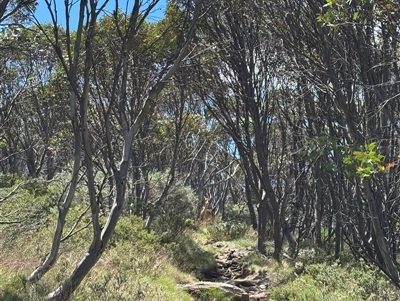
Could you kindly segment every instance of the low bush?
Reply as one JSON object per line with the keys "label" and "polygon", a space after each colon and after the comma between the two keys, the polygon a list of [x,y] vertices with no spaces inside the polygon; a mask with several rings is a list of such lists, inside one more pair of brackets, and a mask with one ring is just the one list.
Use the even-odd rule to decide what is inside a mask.
{"label": "low bush", "polygon": [[304,267],[301,271],[301,275],[295,278],[294,280],[274,288],[271,293],[271,301],[294,301],[298,300],[325,301],[336,301],[340,300],[353,301],[360,301],[364,300],[377,301],[391,301],[400,300],[400,292],[393,288],[390,282],[385,278],[383,274],[376,269],[368,266],[363,262],[354,263],[341,265],[338,261],[332,264],[328,263],[313,264]]}
{"label": "low bush", "polygon": [[214,300],[217,301],[233,301],[235,297],[227,295],[226,293],[221,290],[217,288],[209,288],[201,293],[199,296],[199,300],[202,301]]}
{"label": "low bush", "polygon": [[23,289],[21,278],[16,275],[12,275],[1,272],[0,273],[0,301],[15,301],[24,300],[16,293]]}
{"label": "low bush", "polygon": [[[89,246],[91,241],[90,212],[84,215],[75,230],[73,235],[61,243],[58,261],[38,284],[27,284],[20,275],[28,276],[49,252],[57,213],[57,208],[48,201],[55,196],[60,195],[53,183],[43,195],[37,192],[36,186],[29,189],[21,189],[0,207],[0,214],[5,215],[10,212],[15,212],[14,219],[18,218],[18,214],[22,217],[25,209],[30,218],[11,228],[1,224],[0,233],[0,301],[35,301],[44,300],[46,295],[61,284],[69,277]],[[146,301],[159,300],[168,301],[183,300],[188,301],[192,300],[190,295],[179,289],[175,283],[190,276],[181,272],[166,261],[172,253],[171,248],[176,245],[161,244],[163,237],[154,232],[143,229],[144,222],[140,218],[122,215],[107,248],[97,264],[85,278],[74,294],[71,300],[80,301],[90,301],[95,300],[120,301],[141,300]],[[87,204],[83,201],[73,203],[70,209],[65,228],[65,235],[69,232],[79,217],[87,208]],[[1,191],[3,195],[9,192],[14,186]],[[50,213],[42,208],[48,204]],[[105,223],[105,217],[101,217],[101,223]]]}
{"label": "low bush", "polygon": [[202,279],[209,273],[215,269],[217,265],[215,258],[213,254],[200,248],[191,238],[187,237],[182,237],[180,241],[176,246],[174,252],[174,260],[177,266],[182,270],[188,272],[193,273],[197,278]]}
{"label": "low bush", "polygon": [[224,215],[224,219],[231,222],[234,221],[240,223],[250,223],[250,215],[248,209],[248,207],[246,203],[242,203],[240,204],[236,204],[228,206],[225,207]]}
{"label": "low bush", "polygon": [[20,182],[24,180],[24,178],[19,176],[15,174],[0,174],[0,188],[6,188],[11,187]]}
{"label": "low bush", "polygon": [[[159,207],[153,209],[153,213],[155,217],[151,227],[157,234],[162,234],[162,243],[167,243],[177,241],[183,234],[185,230],[194,226],[192,219],[195,215],[195,211],[197,200],[193,191],[190,187],[184,185],[183,182],[178,180],[174,184],[170,189],[167,197]],[[168,177],[168,173],[162,173],[158,172],[151,175],[150,180],[150,198],[152,202],[158,198],[163,192]]]}
{"label": "low bush", "polygon": [[246,236],[249,231],[249,227],[247,224],[241,223],[235,223],[221,222],[219,224],[207,227],[208,234],[209,238],[218,241],[228,240],[232,240],[236,239],[243,238]]}
{"label": "low bush", "polygon": [[319,289],[319,283],[309,276],[304,276],[299,278],[284,285],[274,288],[271,294],[271,300],[274,301],[322,301]]}

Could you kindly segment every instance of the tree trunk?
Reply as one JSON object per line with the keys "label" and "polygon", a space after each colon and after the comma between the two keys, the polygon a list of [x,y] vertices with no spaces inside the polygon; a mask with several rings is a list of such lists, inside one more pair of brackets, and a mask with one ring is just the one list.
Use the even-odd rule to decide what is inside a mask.
{"label": "tree trunk", "polygon": [[52,151],[48,149],[47,152],[46,169],[47,176],[47,180],[52,180],[54,177],[56,170],[55,166],[54,165],[54,156],[53,151]]}
{"label": "tree trunk", "polygon": [[265,254],[266,254],[266,248],[265,244],[266,236],[267,214],[267,209],[266,200],[261,200],[260,204],[258,208],[258,237],[257,248],[260,253]]}
{"label": "tree trunk", "polygon": [[280,258],[281,253],[282,249],[282,242],[281,231],[282,229],[280,220],[279,207],[277,206],[273,206],[274,219],[273,224],[273,229],[274,245],[274,249],[273,258],[277,260],[281,259]]}
{"label": "tree trunk", "polygon": [[290,225],[286,222],[284,222],[283,227],[283,233],[287,240],[289,245],[289,252],[290,256],[294,256],[293,255],[296,251],[297,243],[291,232]]}
{"label": "tree trunk", "polygon": [[254,230],[257,230],[258,226],[257,222],[257,218],[254,207],[252,199],[251,189],[251,185],[249,184],[249,180],[246,176],[245,178],[245,192],[246,196],[247,204],[249,211],[251,223]]}
{"label": "tree trunk", "polygon": [[127,162],[123,162],[120,170],[115,175],[117,194],[115,200],[106,224],[100,236],[94,235],[90,248],[77,267],[70,278],[61,286],[53,292],[46,297],[51,300],[56,300],[60,301],[69,300],[72,294],[84,278],[101,257],[115,228],[123,207],[125,196],[127,166]]}
{"label": "tree trunk", "polygon": [[362,183],[364,188],[364,192],[368,202],[368,207],[371,218],[373,228],[378,249],[380,253],[383,258],[384,264],[385,269],[384,270],[397,286],[400,286],[400,281],[398,271],[396,266],[397,264],[393,259],[387,245],[381,223],[382,222],[380,218],[377,200],[375,198],[371,189],[369,181],[365,178]]}
{"label": "tree trunk", "polygon": [[36,282],[41,279],[44,274],[48,271],[57,260],[58,252],[67,214],[73,199],[76,191],[79,174],[81,159],[81,136],[79,130],[79,124],[77,120],[76,103],[76,95],[71,91],[71,110],[73,118],[72,123],[74,131],[74,160],[72,173],[72,177],[67,195],[62,205],[59,209],[58,216],[50,252],[43,263],[36,268],[27,279],[30,282]]}
{"label": "tree trunk", "polygon": [[[122,107],[119,108],[123,120],[122,125],[124,134],[123,139],[124,143],[123,146],[122,159],[118,170],[114,163],[114,155],[108,142],[109,151],[108,155],[113,168],[116,190],[116,196],[106,223],[102,231],[99,232],[100,226],[98,221],[99,215],[97,204],[93,203],[93,192],[94,190],[90,188],[91,206],[92,210],[93,236],[92,242],[88,251],[76,268],[70,278],[61,286],[47,296],[48,299],[61,301],[68,300],[75,290],[99,259],[104,251],[115,228],[123,208],[127,183],[127,179],[128,169],[132,154],[133,140],[144,120],[148,115],[152,104],[163,89],[168,81],[176,71],[186,54],[198,20],[201,6],[200,1],[196,1],[193,19],[189,29],[186,41],[172,65],[160,81],[154,86],[144,104],[133,124],[129,127],[128,122],[125,118],[124,104],[123,100],[121,101]],[[90,1],[91,9],[90,29],[94,30],[96,11],[96,1]],[[83,133],[85,150],[90,150],[89,137],[87,131],[87,127],[83,127]],[[80,112],[85,126],[88,109],[87,111],[87,101],[83,107],[84,112]],[[92,59],[91,54],[87,52],[87,63],[85,71],[89,71],[89,67]],[[139,13],[139,1],[136,1],[133,10],[132,15]],[[93,179],[93,174],[91,168],[91,162],[89,162],[88,177],[91,182]],[[128,57],[125,56],[123,66],[125,76],[126,74]],[[125,88],[121,88],[122,92],[126,91],[126,77],[122,79],[122,84]],[[106,124],[106,137],[110,138],[110,129]],[[85,1],[81,1],[81,13],[83,13],[85,6]],[[87,51],[91,50],[91,44],[85,44]],[[88,36],[86,42],[91,43],[92,37]],[[92,155],[86,154],[87,158]],[[94,183],[91,183],[92,188],[94,187]],[[74,128],[78,133],[78,128]]]}

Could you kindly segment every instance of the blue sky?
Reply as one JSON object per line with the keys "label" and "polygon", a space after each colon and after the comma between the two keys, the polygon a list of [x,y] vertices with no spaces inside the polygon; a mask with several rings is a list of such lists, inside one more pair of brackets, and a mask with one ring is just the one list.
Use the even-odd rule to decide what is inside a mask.
{"label": "blue sky", "polygon": [[[45,0],[38,0],[38,6],[35,12],[35,15],[39,22],[42,23],[51,22],[51,17],[46,4]],[[148,18],[148,21],[157,21],[164,16],[164,12],[166,5],[167,0],[160,0],[158,4]],[[64,0],[52,0],[52,3],[55,2],[57,10],[57,18],[58,24],[61,24],[65,29],[65,9]],[[72,29],[76,28],[77,20],[79,9],[79,0],[70,0],[69,2],[75,3],[71,11],[71,23],[70,25]],[[120,0],[119,3],[120,8],[124,10],[129,9],[133,6],[134,1],[132,0],[123,1]],[[115,0],[110,0],[105,8],[105,12],[111,13],[115,8]],[[143,9],[145,9],[149,0],[143,0]],[[99,0],[99,5],[105,1]]]}

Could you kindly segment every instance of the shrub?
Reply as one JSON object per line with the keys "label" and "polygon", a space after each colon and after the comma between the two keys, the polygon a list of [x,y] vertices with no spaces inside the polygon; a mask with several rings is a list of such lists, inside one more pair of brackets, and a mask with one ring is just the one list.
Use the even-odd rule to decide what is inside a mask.
{"label": "shrub", "polygon": [[150,232],[144,229],[143,224],[143,220],[138,217],[134,216],[125,216],[120,218],[118,222],[110,242],[112,244],[116,244],[121,241],[126,241],[135,242],[135,244],[146,244],[155,245],[159,244],[160,237],[154,234],[154,232]]}
{"label": "shrub", "polygon": [[15,174],[1,174],[0,177],[0,188],[6,188],[11,187],[20,182],[24,180],[24,178],[19,176]]}
{"label": "shrub", "polygon": [[247,205],[244,203],[240,204],[235,204],[230,206],[226,206],[224,213],[224,219],[228,221],[235,221],[241,223],[250,223],[250,217]]}
{"label": "shrub", "polygon": [[244,238],[249,231],[249,226],[243,223],[238,223],[236,224],[224,222],[216,225],[211,226],[207,228],[209,238],[219,241],[224,240],[232,240],[242,238]]}
{"label": "shrub", "polygon": [[274,301],[322,301],[319,289],[319,284],[312,277],[307,275],[303,277],[298,278],[293,281],[286,284],[282,286],[277,287],[272,290],[271,296],[271,300]]}
{"label": "shrub", "polygon": [[226,293],[221,290],[217,288],[210,288],[200,293],[199,300],[202,301],[212,300],[219,301],[233,301],[235,297],[227,295]]}
{"label": "shrub", "polygon": [[[119,220],[115,231],[111,237],[107,253],[110,257],[114,258],[114,263],[124,268],[141,271],[146,271],[150,274],[155,270],[154,261],[155,263],[162,250],[161,241],[161,237],[153,232],[154,231],[149,232],[143,228],[143,222],[140,218],[133,216],[128,217],[123,217]],[[125,254],[124,258],[121,258],[120,254]]]}
{"label": "shrub", "polygon": [[193,240],[187,237],[182,237],[180,241],[176,246],[174,253],[174,260],[181,270],[188,272],[194,273],[197,278],[202,279],[209,273],[212,271],[214,271],[217,265],[215,258],[213,254],[204,250],[197,245]]}
{"label": "shrub", "polygon": [[15,293],[23,288],[21,278],[16,275],[6,275],[0,272],[0,301],[16,300],[14,301],[23,300]]}
{"label": "shrub", "polygon": [[[47,253],[51,243],[55,221],[58,211],[55,205],[64,188],[62,181],[54,181],[46,187],[34,184],[27,187],[21,185],[16,194],[3,203],[0,209],[0,213],[13,219],[27,219],[11,228],[1,224],[0,230],[1,238],[0,256],[2,255],[0,274],[0,301],[35,301],[44,300],[45,296],[70,276],[74,268],[81,258],[82,254],[89,246],[92,234],[90,223],[90,212],[84,215],[80,223],[76,229],[76,233],[61,244],[59,259],[55,265],[42,280],[35,284],[26,284],[19,275],[28,275],[35,268],[35,264]],[[144,224],[142,219],[132,216],[121,216],[107,248],[94,269],[92,269],[71,299],[78,301],[105,300],[110,301],[141,300],[145,301],[160,300],[170,301],[177,300],[187,301],[191,300],[190,296],[177,287],[175,281],[178,277],[185,278],[177,270],[172,273],[166,267],[166,260],[171,253],[167,245],[161,243],[163,237],[153,231],[149,232],[143,228]],[[87,208],[87,200],[77,192],[77,201],[72,203],[66,222],[65,233],[66,235],[83,211]],[[16,186],[2,189],[1,194],[6,195]],[[106,217],[101,216],[101,224],[106,223]],[[86,190],[85,186],[78,189]],[[13,216],[8,213],[15,212]],[[189,226],[191,221],[186,221]]]}
{"label": "shrub", "polygon": [[271,296],[271,300],[277,301],[292,300],[319,300],[323,301],[352,300],[358,301],[365,300],[386,300],[399,300],[400,294],[396,289],[387,289],[391,287],[390,282],[376,269],[368,266],[362,262],[343,265],[335,261],[333,264],[326,263],[316,264],[312,264],[304,268],[304,272],[294,280],[283,285],[275,287],[272,291]]}
{"label": "shrub", "polygon": [[[182,181],[177,181],[170,189],[167,197],[163,204],[154,210],[155,217],[151,228],[157,233],[162,235],[163,239],[162,242],[165,243],[172,242],[178,240],[179,238],[187,228],[193,228],[193,222],[189,221],[195,216],[196,198],[191,188],[183,185]],[[156,173],[151,176],[150,193],[150,199],[157,199],[164,188],[166,180],[166,173]]]}

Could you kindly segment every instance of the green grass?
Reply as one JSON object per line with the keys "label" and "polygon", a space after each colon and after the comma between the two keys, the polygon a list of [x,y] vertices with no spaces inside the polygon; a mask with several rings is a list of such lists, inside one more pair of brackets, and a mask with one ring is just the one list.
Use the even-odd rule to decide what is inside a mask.
{"label": "green grass", "polygon": [[385,278],[383,274],[374,268],[368,266],[362,262],[356,262],[341,264],[339,262],[333,263],[327,263],[311,264],[304,267],[301,274],[291,278],[291,280],[274,287],[271,292],[271,301],[301,301],[305,300],[316,301],[360,301],[365,300],[376,301],[380,300],[385,301],[391,301],[400,300],[400,292]]}
{"label": "green grass", "polygon": [[217,288],[210,288],[204,291],[199,295],[199,299],[203,301],[213,300],[218,301],[233,301],[235,297],[227,295],[226,293],[221,290]]}
{"label": "green grass", "polygon": [[[227,249],[246,249],[248,255],[239,260],[252,272],[266,275],[266,285],[272,301],[296,300],[325,301],[347,300],[391,301],[400,300],[400,290],[394,288],[383,274],[361,262],[356,262],[349,252],[344,252],[337,262],[322,249],[316,249],[312,242],[304,242],[301,246],[317,250],[314,255],[300,257],[295,261],[277,261],[256,252],[257,234],[247,226],[223,223],[206,227],[198,227],[196,232],[189,231],[176,242],[166,243],[162,235],[143,230],[143,221],[135,217],[122,217],[117,226],[115,233],[102,257],[82,283],[72,297],[72,301],[102,301],[155,300],[172,301],[177,300],[190,301],[194,298],[180,289],[177,284],[189,283],[202,279],[216,267],[215,253]],[[0,216],[6,216],[11,220],[20,217],[27,218],[20,225],[0,225],[0,301],[39,301],[65,281],[79,262],[89,246],[91,238],[91,227],[82,228],[90,219],[90,213],[85,214],[77,228],[82,230],[61,244],[59,260],[38,284],[28,284],[24,280],[45,257],[49,250],[54,228],[57,211],[55,200],[61,184],[56,182],[48,186],[32,183],[0,205]],[[87,204],[81,199],[78,190],[77,201],[73,205],[66,223],[66,234],[77,218],[86,208]],[[205,291],[199,296],[200,300],[230,301],[230,297],[216,288]],[[0,195],[7,195],[14,187],[2,187],[0,191]],[[217,240],[220,246],[204,243],[210,239]],[[267,244],[268,252],[271,251],[271,245]],[[15,186],[18,180],[11,179]]]}
{"label": "green grass", "polygon": [[235,223],[221,222],[216,224],[208,226],[206,229],[206,234],[209,239],[220,241],[225,241],[234,240],[246,237],[250,230],[249,226],[244,223]]}
{"label": "green grass", "polygon": [[203,248],[199,245],[193,240],[189,237],[182,237],[181,241],[176,247],[174,253],[174,260],[176,264],[181,269],[186,272],[192,273],[199,279],[203,279],[205,275],[216,268],[216,261],[213,253]]}
{"label": "green grass", "polygon": [[[168,301],[181,300],[188,301],[193,300],[190,295],[178,288],[176,284],[193,281],[193,277],[180,271],[170,263],[170,259],[166,251],[162,250],[155,235],[143,230],[138,233],[140,227],[134,223],[130,230],[135,240],[118,240],[106,250],[101,259],[85,279],[74,294],[72,300],[92,301],[147,300],[163,300]],[[62,283],[71,273],[85,250],[83,240],[77,239],[73,243],[65,242],[62,249],[70,251],[62,253],[57,263],[38,284],[24,284],[22,275],[27,275],[33,271],[34,266],[28,266],[21,270],[20,264],[24,259],[17,249],[10,248],[2,252],[4,262],[10,260],[7,270],[0,273],[0,301],[19,300],[30,301],[43,300],[45,295]],[[25,244],[24,254],[27,249],[35,253],[35,244],[32,240]],[[76,247],[79,251],[73,251],[72,247]],[[40,263],[37,256],[36,264]]]}
{"label": "green grass", "polygon": [[0,301],[17,301],[21,300],[22,301],[23,299],[19,297],[17,292],[22,290],[23,288],[22,282],[20,277],[18,276],[20,275],[13,274],[9,274],[3,271],[0,271]]}
{"label": "green grass", "polygon": [[[76,229],[82,230],[61,244],[58,260],[49,272],[37,284],[26,284],[26,278],[45,257],[49,251],[57,214],[54,197],[59,189],[59,183],[54,183],[47,187],[40,185],[31,184],[22,188],[8,200],[0,205],[0,216],[6,216],[12,219],[18,218],[18,214],[28,218],[24,222],[14,227],[0,226],[0,250],[0,301],[34,301],[43,300],[48,293],[55,289],[69,277],[88,248],[91,241],[91,227],[83,228],[90,219],[90,211],[85,215]],[[133,217],[122,217],[106,250],[99,261],[83,281],[74,294],[72,300],[92,301],[103,300],[111,301],[146,300],[163,300],[170,301],[181,300],[188,301],[193,300],[190,295],[178,288],[177,283],[194,281],[190,275],[181,271],[171,264],[172,245],[161,244],[162,237],[152,232],[148,232],[143,229],[143,220]],[[68,233],[79,215],[85,210],[87,205],[82,201],[77,201],[72,204],[67,220],[64,233]],[[6,195],[13,187],[1,188],[0,195]],[[76,200],[80,200],[80,195],[78,191]],[[15,216],[11,216],[9,212],[15,212]],[[30,228],[31,223],[36,226]]]}

